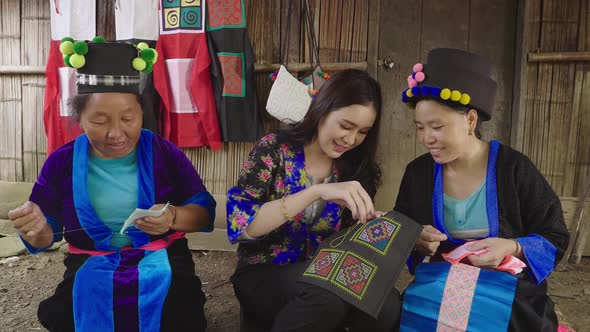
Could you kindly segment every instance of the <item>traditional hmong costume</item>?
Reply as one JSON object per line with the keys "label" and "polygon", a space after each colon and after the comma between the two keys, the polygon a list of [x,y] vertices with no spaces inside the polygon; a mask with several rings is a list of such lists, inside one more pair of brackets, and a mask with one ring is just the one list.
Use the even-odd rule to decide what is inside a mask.
{"label": "traditional hmong costume", "polygon": [[[435,162],[430,154],[425,154],[407,165],[394,209],[425,225],[432,225],[448,236],[428,263],[422,263],[423,257],[413,254],[409,262],[411,271],[416,273],[416,279],[405,292],[401,326],[402,331],[433,331],[448,328],[459,331],[557,331],[557,321],[553,303],[547,293],[546,279],[558,263],[567,247],[569,239],[559,199],[537,168],[526,156],[496,141],[490,141],[486,179],[480,189],[463,202],[457,202],[444,194],[443,177],[443,165]],[[408,80],[410,86],[402,95],[404,102],[415,102],[421,98],[441,99],[445,102],[456,102],[478,111],[481,118],[489,121],[493,108],[496,85],[490,78],[491,65],[487,59],[463,51],[448,49],[435,49],[429,54],[428,64],[414,66],[414,73]],[[442,262],[441,255],[474,238],[479,239],[492,237],[513,238],[520,244],[528,269],[514,276],[508,273],[472,268],[449,269],[450,264]],[[483,228],[479,222],[484,219]],[[479,197],[482,203],[478,206]]]}
{"label": "traditional hmong costume", "polygon": [[[231,280],[244,314],[243,327],[247,330],[248,324],[269,329],[273,325],[278,330],[285,328],[305,330],[329,330],[339,325],[374,330],[384,326],[391,326],[397,322],[399,310],[399,293],[394,289],[387,298],[381,314],[377,320],[354,308],[339,297],[324,288],[299,282],[312,256],[323,239],[353,224],[353,220],[343,220],[341,207],[332,201],[317,201],[278,228],[262,237],[255,239],[250,238],[244,231],[254,219],[261,206],[268,202],[304,190],[315,182],[305,171],[304,148],[277,141],[277,134],[269,134],[262,139],[245,162],[236,187],[229,189],[227,205],[227,227],[229,239],[233,243],[239,242],[238,253],[238,267]],[[326,179],[326,183],[338,182],[338,173],[335,168],[333,175]]]}
{"label": "traditional hmong costume", "polygon": [[[54,241],[60,241],[63,233],[71,253],[65,260],[66,272],[54,295],[40,304],[38,313],[41,323],[51,331],[177,331],[186,328],[202,331],[206,326],[203,308],[205,300],[200,281],[194,274],[194,264],[183,232],[171,231],[158,236],[150,236],[132,225],[123,239],[119,232],[125,217],[120,218],[118,230],[101,218],[109,208],[103,203],[109,193],[120,193],[113,201],[112,211],[124,204],[122,198],[131,196],[134,203],[127,215],[136,208],[149,209],[155,204],[169,202],[174,205],[196,204],[207,209],[211,223],[204,231],[211,231],[215,210],[215,202],[204,186],[192,164],[180,150],[171,143],[147,130],[143,130],[133,154],[119,159],[130,159],[133,171],[129,186],[117,187],[93,185],[103,179],[111,179],[115,185],[118,176],[126,172],[121,168],[101,169],[96,157],[89,153],[91,146],[85,134],[58,149],[48,158],[34,187],[30,199],[40,207],[54,232]],[[88,43],[84,54],[85,62],[77,71],[78,93],[118,92],[139,93],[139,72],[132,68],[132,60],[146,56],[145,50],[126,43]],[[46,248],[34,248],[25,243],[30,253],[38,253]],[[120,246],[116,240],[128,241],[129,245]],[[79,67],[78,59],[72,64]],[[85,47],[77,46],[77,52]]]}

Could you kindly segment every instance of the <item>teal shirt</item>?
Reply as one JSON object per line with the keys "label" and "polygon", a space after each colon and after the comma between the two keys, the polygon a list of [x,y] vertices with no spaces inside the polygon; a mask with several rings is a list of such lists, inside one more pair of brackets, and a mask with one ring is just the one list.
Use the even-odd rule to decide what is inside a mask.
{"label": "teal shirt", "polygon": [[137,207],[138,186],[137,179],[137,154],[135,150],[124,157],[116,159],[102,159],[90,154],[88,168],[88,191],[92,205],[98,216],[113,232],[112,245],[118,247],[122,247],[132,245],[132,242],[128,236],[119,233],[124,222],[127,218]]}
{"label": "teal shirt", "polygon": [[467,199],[461,200],[445,195],[444,196],[444,221],[446,229],[453,238],[466,240],[489,236],[489,228],[486,205],[486,181],[484,180],[483,184],[471,195]]}

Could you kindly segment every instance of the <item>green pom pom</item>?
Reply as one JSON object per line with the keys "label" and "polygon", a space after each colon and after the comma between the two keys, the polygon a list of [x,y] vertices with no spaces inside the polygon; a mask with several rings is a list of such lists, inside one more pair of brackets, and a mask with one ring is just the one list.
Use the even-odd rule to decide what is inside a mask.
{"label": "green pom pom", "polygon": [[104,43],[106,39],[101,36],[95,36],[92,40],[92,42],[97,43]]}
{"label": "green pom pom", "polygon": [[66,37],[62,38],[60,42],[62,43],[66,41],[70,41],[70,42],[74,43],[74,39],[70,37]]}
{"label": "green pom pom", "polygon": [[132,62],[132,66],[135,70],[139,71],[143,71],[146,67],[147,66],[146,61],[141,58],[137,57],[135,58],[134,58]]}
{"label": "green pom pom", "polygon": [[64,64],[68,67],[73,67],[70,62],[71,55],[64,55],[63,60],[64,60]]}
{"label": "green pom pom", "polygon": [[73,44],[73,49],[76,54],[81,55],[85,55],[88,51],[88,47],[85,41],[79,41]]}
{"label": "green pom pom", "polygon": [[142,72],[146,74],[148,74],[152,73],[153,69],[153,63],[151,62],[146,62],[146,66],[144,70]]}
{"label": "green pom pom", "polygon": [[70,41],[65,41],[60,44],[60,50],[63,55],[70,55],[74,53],[74,44]]}
{"label": "green pom pom", "polygon": [[83,67],[85,64],[85,57],[82,55],[77,54],[73,54],[72,56],[71,54],[69,61],[72,66],[73,67],[78,69],[79,68]]}
{"label": "green pom pom", "polygon": [[141,58],[147,62],[153,62],[153,61],[155,57],[155,53],[153,49],[149,48],[148,48],[141,51]]}
{"label": "green pom pom", "polygon": [[141,42],[136,45],[136,47],[137,49],[142,50],[149,48],[149,45],[148,44],[144,42]]}
{"label": "green pom pom", "polygon": [[158,54],[159,55],[157,51],[154,49],[153,48],[154,53],[155,57],[154,55],[153,63],[156,63],[158,58]]}

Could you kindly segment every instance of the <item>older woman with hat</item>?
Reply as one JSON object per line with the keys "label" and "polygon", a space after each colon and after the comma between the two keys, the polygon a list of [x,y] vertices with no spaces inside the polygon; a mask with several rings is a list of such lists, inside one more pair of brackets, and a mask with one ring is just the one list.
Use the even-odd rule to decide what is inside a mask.
{"label": "older woman with hat", "polygon": [[[51,154],[44,165],[28,202],[9,213],[28,251],[38,253],[63,237],[68,241],[70,254],[65,258],[66,271],[54,294],[39,305],[38,314],[41,323],[51,331],[177,331],[189,328],[195,331],[203,331],[206,325],[203,307],[205,300],[200,281],[195,275],[192,257],[188,249],[185,233],[210,230],[214,219],[215,201],[207,191],[192,164],[181,151],[169,142],[147,130],[142,130],[142,105],[139,88],[140,72],[149,73],[158,54],[144,44],[133,45],[127,43],[74,41],[63,40],[62,48],[66,65],[77,68],[78,95],[71,101],[70,106],[84,133]],[[124,221],[137,209],[160,211],[154,215],[131,219],[131,226],[122,231]]]}
{"label": "older woman with hat", "polygon": [[[416,274],[416,280],[405,292],[401,331],[432,331],[442,328],[460,331],[557,331],[557,321],[553,303],[547,294],[547,278],[563,255],[569,240],[559,199],[535,165],[523,154],[497,141],[482,141],[479,125],[493,116],[496,84],[490,77],[492,66],[487,58],[460,50],[443,48],[430,51],[426,64],[416,64],[408,81],[408,87],[402,94],[402,100],[414,109],[414,120],[419,141],[429,152],[410,162],[405,171],[394,209],[425,225],[422,234],[416,243],[409,265]],[[451,265],[443,260],[447,253],[464,244],[458,264]],[[527,266],[522,270],[512,268],[514,262]],[[428,264],[423,262],[425,257],[430,257]]]}

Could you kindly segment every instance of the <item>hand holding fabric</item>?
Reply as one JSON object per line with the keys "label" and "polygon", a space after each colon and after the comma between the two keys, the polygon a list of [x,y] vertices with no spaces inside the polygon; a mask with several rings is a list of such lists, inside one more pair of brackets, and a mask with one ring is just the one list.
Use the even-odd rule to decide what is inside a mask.
{"label": "hand holding fabric", "polygon": [[507,256],[514,255],[518,250],[518,246],[515,240],[509,239],[499,238],[489,238],[473,242],[469,249],[475,251],[482,249],[487,250],[487,253],[476,256],[475,254],[468,257],[468,258],[472,265],[484,268],[497,268]]}
{"label": "hand holding fabric", "polygon": [[[170,205],[164,212],[161,216],[157,217],[147,217],[136,220],[135,226],[144,232],[150,235],[160,235],[165,233],[169,231],[171,226],[174,224],[175,214],[175,208]],[[164,208],[165,204],[155,204],[149,210],[159,210]]]}
{"label": "hand holding fabric", "polygon": [[426,225],[423,230],[420,236],[416,242],[415,249],[421,254],[425,256],[431,256],[435,254],[439,246],[441,241],[447,240],[447,236],[432,226],[430,225]]}
{"label": "hand holding fabric", "polygon": [[375,210],[370,196],[358,181],[347,181],[349,182],[319,184],[317,187],[319,191],[320,198],[327,201],[331,201],[348,208],[352,213],[352,217],[358,220],[362,223],[366,223],[368,219],[369,219],[375,215]]}

